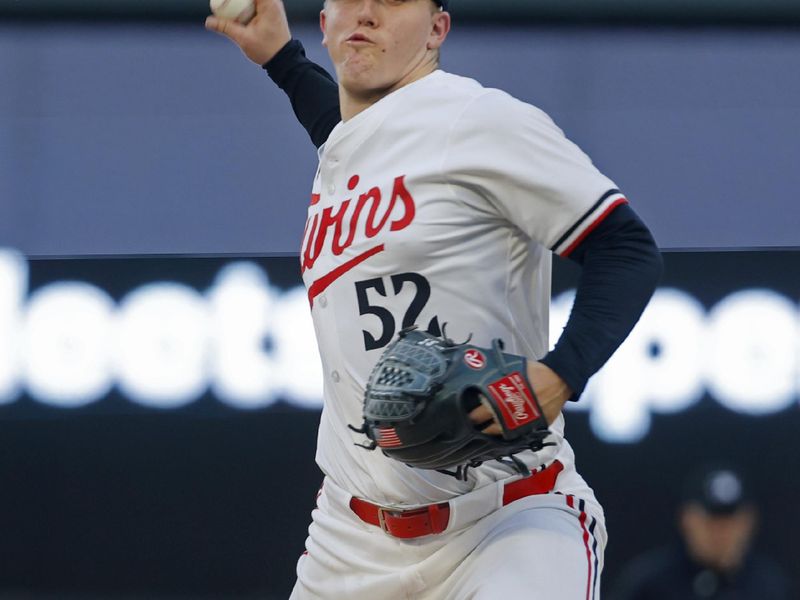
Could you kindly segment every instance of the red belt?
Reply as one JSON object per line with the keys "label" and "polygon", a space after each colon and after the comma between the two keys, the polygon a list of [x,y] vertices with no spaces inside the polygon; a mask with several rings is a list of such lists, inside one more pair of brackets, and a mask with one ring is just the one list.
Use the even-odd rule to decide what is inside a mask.
{"label": "red belt", "polygon": [[[407,539],[441,533],[447,528],[450,515],[449,503],[445,502],[407,510],[396,510],[380,506],[358,498],[354,497],[350,499],[350,508],[362,521],[381,528],[384,532],[397,538]],[[549,493],[554,489],[557,477],[564,467],[557,459],[551,465],[527,477],[505,485],[503,495],[503,506],[527,496]]]}

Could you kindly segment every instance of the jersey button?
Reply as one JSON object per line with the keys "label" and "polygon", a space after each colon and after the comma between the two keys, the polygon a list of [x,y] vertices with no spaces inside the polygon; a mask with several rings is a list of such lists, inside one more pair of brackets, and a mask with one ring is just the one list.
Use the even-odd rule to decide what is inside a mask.
{"label": "jersey button", "polygon": [[325,296],[323,295],[322,294],[319,298],[319,305],[323,308],[325,308],[327,305],[327,300]]}
{"label": "jersey button", "polygon": [[331,379],[336,383],[338,383],[340,380],[340,376],[338,372],[338,371],[335,370],[331,372]]}
{"label": "jersey button", "polygon": [[331,183],[328,187],[328,193],[331,195],[335,194],[336,190],[336,188],[335,184]]}

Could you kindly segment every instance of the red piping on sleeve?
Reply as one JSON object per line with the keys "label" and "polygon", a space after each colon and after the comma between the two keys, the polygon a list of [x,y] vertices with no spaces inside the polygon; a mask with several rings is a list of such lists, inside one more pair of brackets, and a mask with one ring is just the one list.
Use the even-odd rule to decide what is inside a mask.
{"label": "red piping on sleeve", "polygon": [[567,258],[591,232],[616,208],[621,205],[629,202],[624,198],[619,198],[606,208],[606,210],[577,237],[567,249],[560,253],[560,256]]}

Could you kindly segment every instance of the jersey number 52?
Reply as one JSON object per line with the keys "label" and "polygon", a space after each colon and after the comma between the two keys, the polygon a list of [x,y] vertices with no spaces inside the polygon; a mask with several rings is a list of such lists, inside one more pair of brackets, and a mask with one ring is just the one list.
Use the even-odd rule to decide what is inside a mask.
{"label": "jersey number 52", "polygon": [[[378,337],[366,330],[362,330],[365,347],[367,351],[385,347],[393,338],[396,331],[396,319],[394,314],[380,302],[380,298],[375,298],[376,295],[388,299],[385,279],[389,280],[392,292],[395,297],[399,295],[406,284],[411,284],[415,289],[414,294],[402,317],[401,329],[415,325],[419,316],[430,298],[431,288],[429,281],[419,273],[403,273],[384,278],[376,278],[356,282],[355,285],[360,315],[373,315],[381,321],[381,331]],[[441,329],[439,324],[438,317],[434,316],[428,324],[426,330],[433,335],[441,336]],[[370,300],[370,295],[377,303],[373,304]],[[396,300],[390,303],[396,305]]]}

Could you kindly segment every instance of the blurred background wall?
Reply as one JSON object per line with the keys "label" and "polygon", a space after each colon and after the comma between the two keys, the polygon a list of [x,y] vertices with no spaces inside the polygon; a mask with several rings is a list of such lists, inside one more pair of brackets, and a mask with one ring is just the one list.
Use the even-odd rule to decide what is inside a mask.
{"label": "blurred background wall", "polygon": [[[0,598],[288,597],[320,476],[313,463],[321,375],[296,265],[316,154],[281,92],[230,43],[202,30],[203,1],[103,2],[0,0]],[[794,2],[555,1],[542,3],[453,0],[455,27],[444,54],[444,68],[504,89],[545,109],[626,193],[667,252],[663,285],[636,332],[568,415],[568,433],[581,469],[606,507],[611,540],[606,559],[607,583],[634,554],[670,540],[682,475],[705,459],[731,457],[752,473],[764,516],[758,544],[796,577],[798,525],[785,506],[799,496],[797,430],[800,423],[800,244],[798,208],[800,137],[800,7]],[[290,2],[294,30],[313,58],[328,64],[314,23],[318,2]],[[565,320],[577,274],[559,260],[554,288],[553,331]]]}

